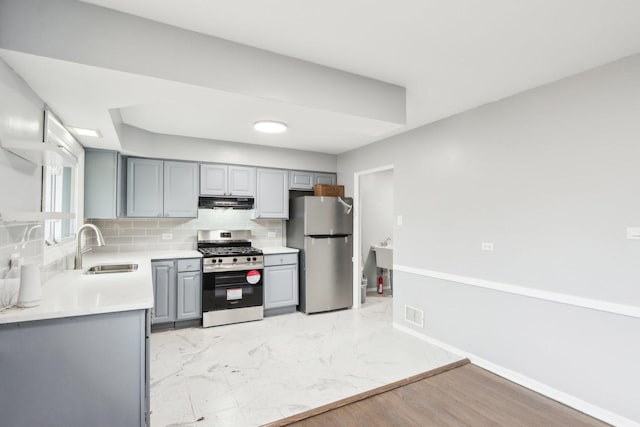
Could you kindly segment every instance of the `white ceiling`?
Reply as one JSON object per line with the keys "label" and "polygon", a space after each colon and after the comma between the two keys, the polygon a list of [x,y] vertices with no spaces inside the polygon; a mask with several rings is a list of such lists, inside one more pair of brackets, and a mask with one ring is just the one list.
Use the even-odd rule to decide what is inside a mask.
{"label": "white ceiling", "polygon": [[[522,91],[640,52],[640,2],[633,0],[432,0],[325,0],[319,3],[296,0],[207,0],[86,0],[91,3],[190,30],[226,39],[403,86],[407,92],[407,122],[405,126],[259,99],[248,100],[210,89],[7,51],[0,54],[67,122],[81,126],[104,126],[108,108],[120,108],[124,122],[155,132],[271,145],[333,153],[339,153]],[[245,125],[258,116],[271,117],[292,123],[291,132],[284,136],[259,136]],[[82,140],[89,145],[97,145],[89,140]]]}

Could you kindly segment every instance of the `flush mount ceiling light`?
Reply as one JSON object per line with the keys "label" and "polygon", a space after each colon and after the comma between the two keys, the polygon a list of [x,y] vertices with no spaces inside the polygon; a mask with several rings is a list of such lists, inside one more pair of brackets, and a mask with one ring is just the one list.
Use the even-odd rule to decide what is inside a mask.
{"label": "flush mount ceiling light", "polygon": [[77,135],[80,136],[94,137],[101,138],[102,136],[100,132],[98,130],[82,128],[70,126],[67,128]]}
{"label": "flush mount ceiling light", "polygon": [[269,133],[273,134],[282,133],[286,131],[287,127],[286,123],[279,122],[275,121],[269,121],[266,120],[262,121],[258,121],[253,124],[255,130],[264,133]]}

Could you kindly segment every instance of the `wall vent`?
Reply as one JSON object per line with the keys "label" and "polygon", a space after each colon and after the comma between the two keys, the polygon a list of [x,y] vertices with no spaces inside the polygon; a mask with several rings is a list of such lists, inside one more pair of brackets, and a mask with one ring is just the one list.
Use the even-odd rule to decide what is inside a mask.
{"label": "wall vent", "polygon": [[424,314],[423,310],[416,308],[411,306],[405,305],[405,321],[411,324],[418,326],[422,328],[424,327]]}

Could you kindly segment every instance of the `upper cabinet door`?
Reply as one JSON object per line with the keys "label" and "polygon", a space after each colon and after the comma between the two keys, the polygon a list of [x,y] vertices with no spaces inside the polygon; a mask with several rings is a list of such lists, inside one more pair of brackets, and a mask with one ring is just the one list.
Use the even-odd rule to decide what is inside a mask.
{"label": "upper cabinet door", "polygon": [[165,161],[164,164],[164,216],[169,217],[174,217],[193,218],[197,217],[198,193],[198,164],[194,163]]}
{"label": "upper cabinet door", "polygon": [[337,183],[337,178],[336,174],[331,174],[315,173],[314,176],[314,185],[318,184],[331,185],[336,185]]}
{"label": "upper cabinet door", "polygon": [[310,191],[313,190],[314,182],[314,173],[306,171],[290,171],[289,176],[289,188],[293,190],[306,190]]}
{"label": "upper cabinet door", "polygon": [[138,158],[127,158],[127,216],[132,217],[159,217],[163,216],[163,161],[157,160]]}
{"label": "upper cabinet door", "polygon": [[268,169],[257,169],[256,218],[275,219],[288,219],[289,213],[288,171],[284,170]]}
{"label": "upper cabinet door", "polygon": [[87,218],[107,219],[116,218],[117,214],[116,210],[118,191],[117,187],[118,153],[114,151],[85,149],[85,171],[84,188],[85,192],[84,203],[84,216]]}
{"label": "upper cabinet door", "polygon": [[228,168],[228,195],[235,196],[240,196],[255,197],[256,179],[256,168],[251,167],[235,166],[230,165]]}
{"label": "upper cabinet door", "polygon": [[228,167],[227,165],[207,164],[201,164],[200,169],[200,194],[208,196],[223,196],[228,195],[228,189],[227,181]]}

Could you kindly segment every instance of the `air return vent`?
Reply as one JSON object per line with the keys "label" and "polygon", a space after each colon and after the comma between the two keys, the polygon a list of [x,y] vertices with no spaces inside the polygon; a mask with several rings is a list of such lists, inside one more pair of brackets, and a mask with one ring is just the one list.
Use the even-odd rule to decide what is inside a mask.
{"label": "air return vent", "polygon": [[416,308],[411,306],[405,305],[405,321],[409,323],[420,327],[424,327],[424,314],[423,310]]}

